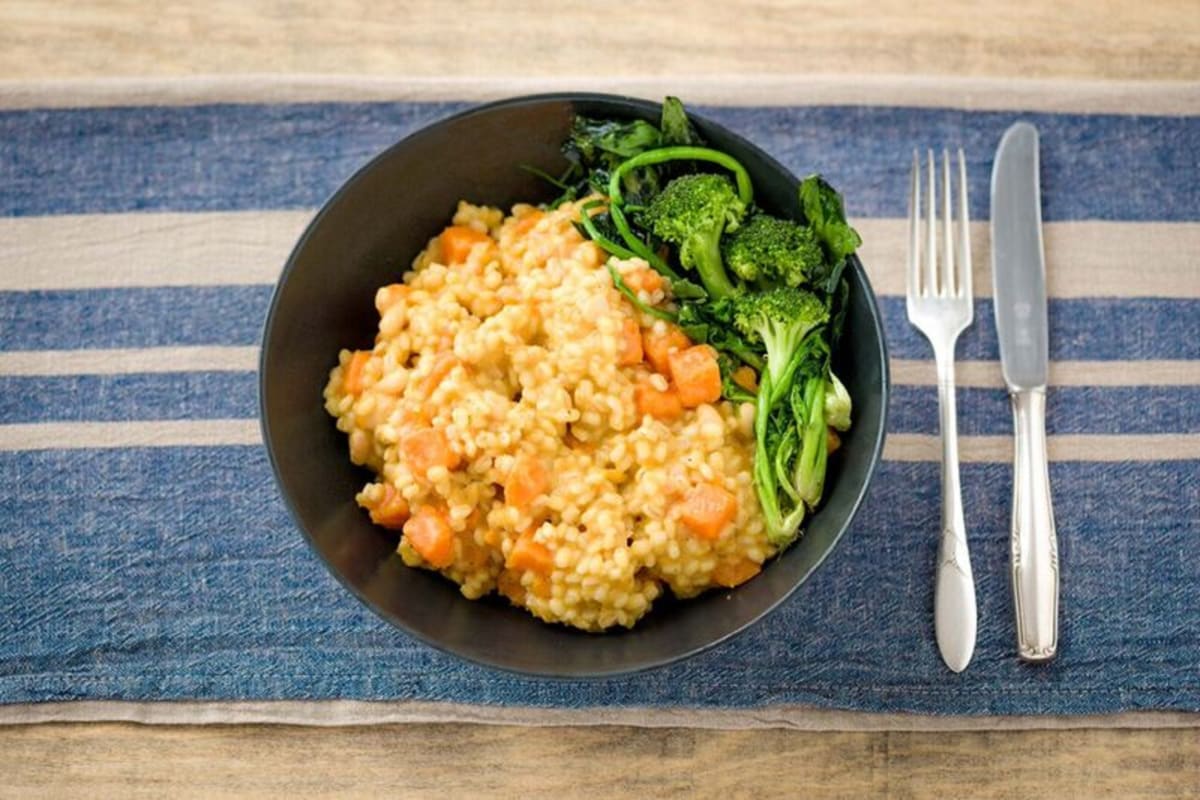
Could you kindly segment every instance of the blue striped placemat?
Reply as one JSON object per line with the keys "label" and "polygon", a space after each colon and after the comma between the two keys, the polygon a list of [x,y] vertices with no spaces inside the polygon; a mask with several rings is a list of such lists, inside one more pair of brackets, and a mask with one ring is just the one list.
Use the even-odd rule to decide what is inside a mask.
{"label": "blue striped placemat", "polygon": [[[476,97],[461,87],[373,87],[369,93],[265,84],[256,93],[230,83],[197,91],[110,86],[98,91],[0,86],[0,710],[64,701],[386,701],[412,704],[437,719],[437,708],[760,710],[806,707],[948,715],[1071,715],[1144,710],[1200,711],[1200,97],[1191,86],[1119,98],[1092,84],[1079,96],[1060,88],[899,84],[892,87],[822,83],[811,92],[750,93],[754,104],[699,91],[697,110],[760,144],[799,174],[818,169],[842,190],[865,242],[862,254],[882,299],[895,379],[886,460],[853,528],[823,567],[776,613],[735,640],[679,665],[624,679],[574,683],[525,679],[463,663],[410,640],[364,609],[326,572],[295,530],[276,493],[254,417],[257,345],[272,283],[312,211],[351,172],[387,144],[468,104],[437,97]],[[1007,576],[1011,434],[990,303],[986,223],[974,230],[977,318],[958,348],[964,496],[979,593],[980,629],[975,660],[962,676],[943,668],[933,640],[931,586],[939,514],[935,383],[928,345],[906,323],[902,299],[907,173],[912,148],[962,144],[968,154],[973,215],[986,222],[991,156],[1004,128],[1020,117],[1041,129],[1052,357],[1048,426],[1063,576],[1061,655],[1051,665],[1032,667],[1016,662]]]}

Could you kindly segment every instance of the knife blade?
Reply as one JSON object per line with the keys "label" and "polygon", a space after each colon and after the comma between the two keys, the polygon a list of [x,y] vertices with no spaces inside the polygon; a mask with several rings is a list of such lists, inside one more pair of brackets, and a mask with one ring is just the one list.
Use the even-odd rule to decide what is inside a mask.
{"label": "knife blade", "polygon": [[1039,173],[1038,133],[1029,123],[1017,123],[1008,129],[1000,143],[993,171],[991,206],[994,306],[1003,373],[1010,390],[1044,388],[1047,382],[1048,339]]}
{"label": "knife blade", "polygon": [[1011,397],[1014,419],[1014,475],[1010,549],[1018,654],[1026,661],[1048,661],[1057,655],[1059,574],[1057,544],[1049,481],[1044,418],[1048,363],[1048,322],[1042,230],[1038,131],[1027,122],[1017,122],[1006,131],[997,150],[991,182],[991,227],[993,300],[1003,374]]}

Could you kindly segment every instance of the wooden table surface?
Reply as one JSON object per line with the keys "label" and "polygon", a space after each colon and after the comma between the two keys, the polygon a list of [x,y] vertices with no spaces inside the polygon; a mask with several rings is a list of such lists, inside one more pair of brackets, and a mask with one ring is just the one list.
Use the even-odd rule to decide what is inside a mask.
{"label": "wooden table surface", "polygon": [[[673,13],[657,2],[527,4],[488,0],[398,3],[292,0],[165,4],[118,0],[50,4],[40,0],[0,0],[0,80],[264,73],[332,73],[401,76],[659,76],[725,74],[802,75],[850,68],[859,73],[1136,80],[1200,80],[1200,7],[1195,0],[1070,0],[1030,3],[876,0],[867,14],[853,14],[835,0],[690,3]],[[128,724],[57,724],[0,728],[0,796],[322,796],[488,797],[867,797],[1200,797],[1200,729],[913,733],[833,733],[616,728],[533,728],[429,724],[329,729],[280,726],[143,726]]]}

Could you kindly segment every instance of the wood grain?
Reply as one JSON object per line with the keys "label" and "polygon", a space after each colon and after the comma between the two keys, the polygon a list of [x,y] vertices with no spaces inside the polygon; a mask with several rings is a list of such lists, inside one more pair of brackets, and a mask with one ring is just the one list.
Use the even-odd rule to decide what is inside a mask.
{"label": "wood grain", "polygon": [[914,73],[983,76],[1200,79],[1200,17],[1195,0],[1060,0],[1052,2],[878,0],[860,5],[833,0],[659,3],[654,0],[626,0],[615,13],[610,3],[515,3],[486,0],[383,2],[376,0],[281,0],[148,4],[140,0],[97,0],[85,3],[47,3],[42,0],[0,1],[0,79],[255,72],[342,73],[421,76],[636,75],[739,73]]}
{"label": "wood grain", "polygon": [[935,791],[950,797],[1128,798],[1200,796],[1200,729],[1124,731],[1116,730],[1034,731],[1020,733],[823,733],[616,728],[532,728],[434,725],[320,729],[277,726],[148,727],[126,724],[0,727],[0,771],[3,796],[242,797],[352,797],[382,794],[403,798],[488,797],[616,798],[923,797]]}

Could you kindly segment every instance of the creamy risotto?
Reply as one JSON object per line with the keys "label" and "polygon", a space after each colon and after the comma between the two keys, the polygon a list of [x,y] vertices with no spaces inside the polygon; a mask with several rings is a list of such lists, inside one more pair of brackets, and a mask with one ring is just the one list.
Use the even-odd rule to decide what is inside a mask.
{"label": "creamy risotto", "polygon": [[[751,479],[753,406],[723,402],[715,353],[705,345],[693,345],[677,328],[638,312],[614,287],[601,250],[575,230],[580,204],[567,203],[550,212],[519,204],[511,214],[463,202],[446,231],[432,240],[400,282],[380,288],[374,298],[380,321],[373,350],[342,351],[324,392],[326,407],[348,439],[350,459],[377,474],[356,497],[375,523],[400,532],[398,554],[410,566],[435,570],[459,584],[467,599],[498,592],[537,617],[591,631],[634,624],[666,589],[685,599],[714,587],[732,587],[752,578],[775,551],[768,543]],[[614,261],[625,282],[649,304],[664,302],[664,283],[642,260]]]}

